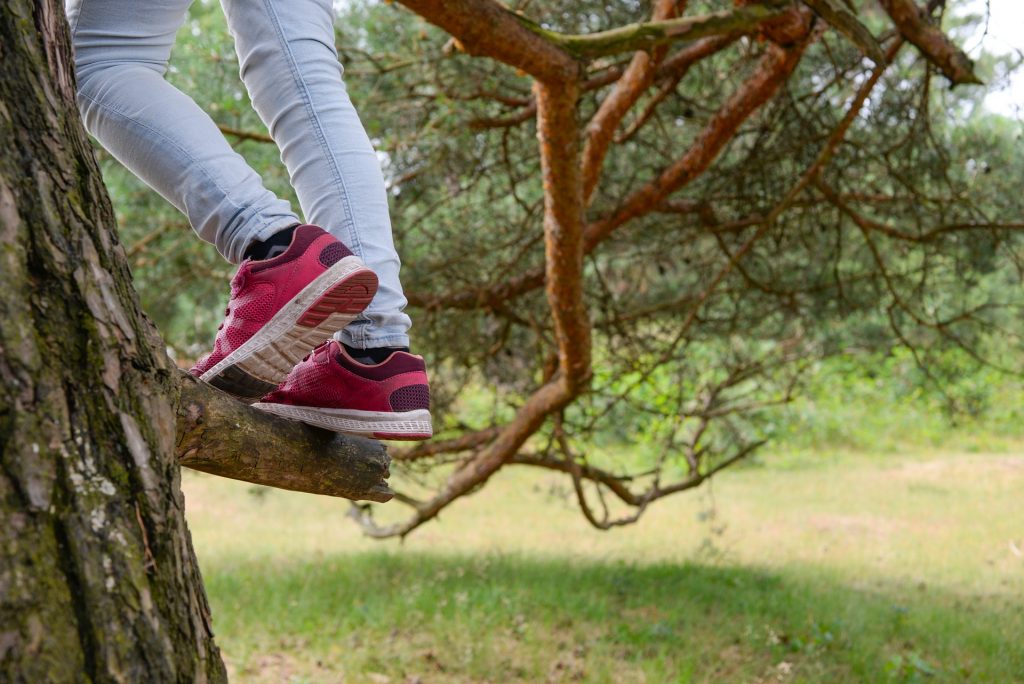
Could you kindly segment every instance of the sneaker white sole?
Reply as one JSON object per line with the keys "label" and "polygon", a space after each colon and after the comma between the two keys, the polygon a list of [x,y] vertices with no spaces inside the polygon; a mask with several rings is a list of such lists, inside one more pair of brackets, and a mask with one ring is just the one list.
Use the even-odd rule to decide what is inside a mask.
{"label": "sneaker white sole", "polygon": [[285,305],[252,337],[202,375],[200,379],[242,398],[257,399],[276,387],[299,361],[316,346],[350,323],[367,307],[375,294],[378,283],[376,275],[356,256],[348,256],[330,267],[311,282]]}
{"label": "sneaker white sole", "polygon": [[427,439],[432,436],[432,420],[428,408],[404,412],[381,412],[296,406],[284,404],[258,402],[252,405],[256,408],[281,416],[333,431],[383,439],[406,440],[418,440]]}

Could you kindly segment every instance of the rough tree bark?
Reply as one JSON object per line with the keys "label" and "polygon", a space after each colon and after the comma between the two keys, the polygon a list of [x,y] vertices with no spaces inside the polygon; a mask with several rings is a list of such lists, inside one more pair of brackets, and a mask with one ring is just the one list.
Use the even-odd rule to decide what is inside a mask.
{"label": "rough tree bark", "polygon": [[2,241],[0,272],[0,537],[3,565],[0,569],[0,679],[7,681],[225,681],[226,675],[210,626],[209,609],[183,514],[184,505],[174,453],[176,377],[154,328],[139,312],[123,250],[115,241],[111,208],[75,105],[66,24],[58,3],[13,0],[0,7],[0,226]]}
{"label": "rough tree bark", "polygon": [[303,492],[379,502],[388,502],[394,494],[383,481],[389,474],[389,458],[380,442],[310,428],[299,422],[284,420],[246,405],[181,371],[181,395],[177,411],[177,441],[175,449],[181,465],[213,474],[263,485]]}
{"label": "rough tree bark", "polygon": [[392,495],[383,482],[389,463],[381,445],[367,440],[337,437],[263,414],[182,376],[168,359],[162,339],[140,310],[105,188],[76,108],[66,21],[59,0],[9,0],[0,7],[0,682],[220,682],[227,676],[212,635],[210,612],[184,516],[178,460],[221,475],[303,491],[384,501]]}

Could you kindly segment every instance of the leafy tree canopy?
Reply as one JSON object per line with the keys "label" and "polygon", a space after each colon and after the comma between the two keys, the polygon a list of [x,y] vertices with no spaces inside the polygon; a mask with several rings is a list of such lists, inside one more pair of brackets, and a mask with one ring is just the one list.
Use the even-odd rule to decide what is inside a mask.
{"label": "leafy tree canopy", "polygon": [[[573,61],[582,71],[575,83],[540,87],[532,74],[474,54],[487,49],[468,44],[396,5],[362,0],[343,4],[337,24],[337,43],[351,95],[378,149],[388,180],[404,282],[413,306],[414,344],[430,363],[441,434],[435,442],[393,454],[404,470],[402,499],[413,508],[411,523],[380,529],[365,510],[361,519],[375,534],[405,534],[505,464],[557,469],[572,477],[584,512],[598,527],[630,522],[661,496],[691,488],[716,471],[738,461],[770,438],[778,408],[795,396],[818,361],[829,356],[905,348],[941,383],[940,357],[953,347],[972,363],[1014,371],[1020,344],[1022,194],[1021,124],[980,110],[984,87],[953,87],[906,27],[894,25],[901,2],[857,2],[854,30],[825,11],[845,3],[783,4],[781,18],[643,51],[618,51]],[[104,165],[146,308],[182,357],[199,355],[212,336],[231,267],[190,234],[185,220],[109,159]],[[574,354],[544,281],[566,264],[551,256],[553,215],[576,200],[558,194],[557,155],[538,142],[538,111],[565,95],[571,105],[540,134],[548,141],[563,134],[580,172],[581,299],[594,352],[589,388],[543,413],[518,446],[501,441],[541,390],[563,375]],[[171,80],[202,103],[272,189],[294,201],[276,151],[249,105],[219,8],[206,0],[193,8],[174,52]],[[547,0],[519,3],[531,31],[592,35],[632,24],[734,11],[727,2],[604,2]],[[1011,64],[985,56],[975,68],[982,78]],[[857,31],[873,36],[884,59],[873,64]],[[972,20],[953,21],[947,14],[943,27],[954,40]],[[476,480],[464,474],[485,463],[495,467]]]}

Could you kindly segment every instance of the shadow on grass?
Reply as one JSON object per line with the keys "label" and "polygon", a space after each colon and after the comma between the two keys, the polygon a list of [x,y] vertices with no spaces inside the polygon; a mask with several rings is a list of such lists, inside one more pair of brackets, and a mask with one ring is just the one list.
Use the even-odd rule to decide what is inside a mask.
{"label": "shadow on grass", "polygon": [[243,681],[367,681],[546,681],[832,681],[1024,681],[1024,618],[1015,597],[959,597],[926,589],[893,585],[853,588],[815,570],[799,567],[778,574],[747,568],[698,565],[636,565],[503,556],[466,557],[381,551],[283,562],[277,559],[230,562],[219,558],[203,565],[219,642]]}

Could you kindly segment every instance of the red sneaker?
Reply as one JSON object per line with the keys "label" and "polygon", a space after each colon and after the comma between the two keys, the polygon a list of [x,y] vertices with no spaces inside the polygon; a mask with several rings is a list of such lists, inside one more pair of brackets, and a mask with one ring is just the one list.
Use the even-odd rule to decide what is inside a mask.
{"label": "red sneaker", "polygon": [[243,400],[254,401],[275,388],[301,358],[314,347],[353,320],[372,300],[378,285],[377,276],[342,243],[316,226],[304,225],[296,228],[291,243],[285,252],[271,259],[243,262],[231,282],[231,294],[224,321],[219,328],[212,352],[198,361],[190,373]]}
{"label": "red sneaker", "polygon": [[405,440],[428,439],[432,434],[428,381],[422,357],[399,351],[394,353],[379,365],[365,365],[353,360],[337,341],[330,340],[317,348],[293,369],[281,385],[253,406],[263,410],[330,430],[384,439]]}

